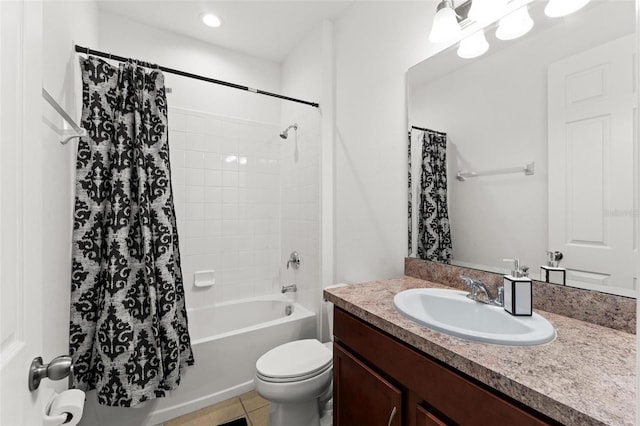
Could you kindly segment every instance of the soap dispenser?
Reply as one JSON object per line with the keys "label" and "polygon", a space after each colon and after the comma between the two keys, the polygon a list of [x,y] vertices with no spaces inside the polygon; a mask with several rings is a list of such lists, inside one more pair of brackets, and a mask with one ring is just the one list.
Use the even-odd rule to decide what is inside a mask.
{"label": "soap dispenser", "polygon": [[503,280],[504,292],[504,309],[512,315],[517,316],[532,316],[532,280],[527,276],[523,272],[518,259],[503,259],[503,261],[513,262],[513,268],[510,275],[505,275]]}
{"label": "soap dispenser", "polygon": [[563,285],[566,285],[566,269],[559,266],[559,262],[563,259],[563,254],[558,251],[546,251],[547,258],[546,265],[541,266],[541,280],[548,283]]}

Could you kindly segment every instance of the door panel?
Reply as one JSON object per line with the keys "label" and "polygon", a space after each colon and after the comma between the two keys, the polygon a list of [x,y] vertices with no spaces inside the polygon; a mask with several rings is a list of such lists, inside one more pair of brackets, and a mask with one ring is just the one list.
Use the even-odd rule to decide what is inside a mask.
{"label": "door panel", "polygon": [[0,292],[0,425],[42,425],[42,401],[51,394],[50,390],[29,392],[27,385],[28,368],[32,359],[42,353],[41,321],[42,301],[41,233],[42,228],[41,153],[41,46],[42,40],[41,3],[37,1],[1,1],[0,6]]}
{"label": "door panel", "polygon": [[548,102],[549,124],[548,158],[549,164],[549,250],[564,252],[563,266],[567,268],[567,283],[580,287],[635,297],[637,246],[635,239],[637,182],[633,178],[638,166],[634,157],[636,124],[634,119],[636,106],[635,83],[635,42],[633,36],[627,36],[564,59],[549,66],[549,98]]}

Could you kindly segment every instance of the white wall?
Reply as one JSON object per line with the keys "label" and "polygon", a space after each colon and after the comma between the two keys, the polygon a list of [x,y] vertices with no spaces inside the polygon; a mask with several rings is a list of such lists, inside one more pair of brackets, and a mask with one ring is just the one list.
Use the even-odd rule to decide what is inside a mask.
{"label": "white wall", "polygon": [[[71,260],[71,242],[73,210],[75,153],[77,139],[64,146],[59,143],[60,137],[56,132],[62,128],[63,122],[59,115],[47,104],[43,103],[43,156],[46,160],[42,166],[44,194],[42,209],[46,212],[43,227],[43,269],[45,280],[43,287],[44,351],[42,355],[46,362],[59,355],[68,353],[68,339]],[[97,5],[92,2],[62,1],[43,1],[43,86],[74,119],[79,123],[81,106],[81,94],[75,80],[79,67],[72,43],[97,45]],[[66,381],[55,382],[59,389],[66,389]]]}
{"label": "white wall", "polygon": [[406,158],[407,146],[405,75],[408,68],[426,57],[430,47],[427,40],[429,24],[435,11],[435,2],[388,1],[384,2],[357,2],[334,22],[337,133],[335,159],[335,256],[337,281],[351,283],[403,275],[403,260],[407,250],[407,162]]}
{"label": "white wall", "polygon": [[[276,93],[280,92],[280,65],[274,62],[254,57],[150,26],[134,22],[128,19],[101,11],[99,18],[99,28],[100,50],[117,55],[138,59],[183,71]],[[165,84],[174,91],[168,96],[169,106],[185,108],[205,112],[276,124],[280,123],[280,100],[223,86],[165,73]]]}

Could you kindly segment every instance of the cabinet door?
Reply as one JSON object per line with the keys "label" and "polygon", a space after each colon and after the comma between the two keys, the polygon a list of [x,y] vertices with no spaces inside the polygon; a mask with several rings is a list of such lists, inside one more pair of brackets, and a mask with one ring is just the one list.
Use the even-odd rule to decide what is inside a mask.
{"label": "cabinet door", "polygon": [[397,388],[339,346],[334,343],[334,426],[402,426],[402,392]]}
{"label": "cabinet door", "polygon": [[433,413],[432,413],[423,407],[417,404],[416,409],[416,426],[447,426],[447,423],[440,419]]}

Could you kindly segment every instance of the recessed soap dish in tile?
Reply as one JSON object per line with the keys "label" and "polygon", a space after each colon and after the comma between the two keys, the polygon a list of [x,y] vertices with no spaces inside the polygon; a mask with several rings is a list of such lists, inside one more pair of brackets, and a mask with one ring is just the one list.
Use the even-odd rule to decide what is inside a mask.
{"label": "recessed soap dish in tile", "polygon": [[209,287],[215,284],[215,270],[206,270],[204,271],[196,271],[194,274],[194,287]]}

